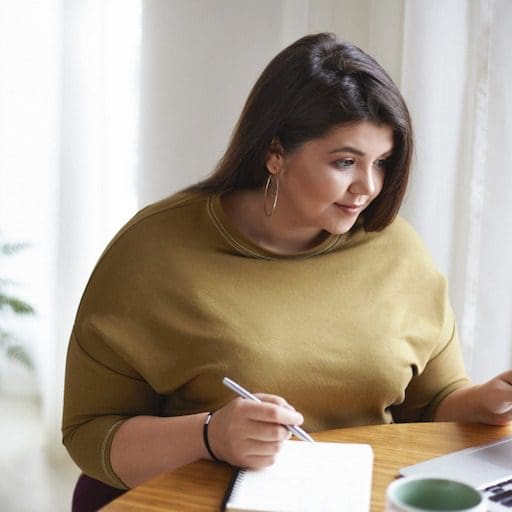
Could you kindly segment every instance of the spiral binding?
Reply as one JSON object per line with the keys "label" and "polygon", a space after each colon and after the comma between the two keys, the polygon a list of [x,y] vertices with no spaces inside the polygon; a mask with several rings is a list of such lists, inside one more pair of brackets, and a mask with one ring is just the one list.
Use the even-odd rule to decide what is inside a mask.
{"label": "spiral binding", "polygon": [[239,490],[239,488],[244,477],[246,473],[246,470],[242,468],[239,468],[235,476],[234,481],[231,488],[231,496],[236,497]]}
{"label": "spiral binding", "polygon": [[235,472],[228,487],[224,496],[223,501],[221,507],[221,511],[225,512],[227,505],[231,499],[235,499],[238,493],[238,490],[243,479],[246,473],[246,469],[242,468],[238,468]]}

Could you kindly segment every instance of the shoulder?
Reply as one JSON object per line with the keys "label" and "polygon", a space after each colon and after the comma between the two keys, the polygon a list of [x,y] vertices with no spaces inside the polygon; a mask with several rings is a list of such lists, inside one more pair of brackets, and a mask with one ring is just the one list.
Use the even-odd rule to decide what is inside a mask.
{"label": "shoulder", "polygon": [[137,213],[129,224],[164,213],[176,212],[188,208],[204,203],[208,195],[200,192],[181,191],[145,207]]}
{"label": "shoulder", "polygon": [[415,293],[421,290],[426,295],[425,300],[429,300],[428,296],[440,298],[446,296],[448,283],[445,277],[439,269],[430,252],[421,237],[410,223],[401,217],[397,217],[393,223],[381,232],[387,248],[388,259],[396,271],[395,275],[399,276],[404,286],[411,289]]}
{"label": "shoulder", "polygon": [[425,277],[444,280],[443,279],[431,254],[421,237],[410,223],[402,217],[398,216],[382,233],[388,247],[390,254],[405,267],[409,268],[412,272],[419,271],[425,273]]}
{"label": "shoulder", "polygon": [[182,239],[191,233],[199,231],[204,224],[200,222],[200,217],[206,215],[206,203],[208,199],[208,195],[202,193],[190,192],[185,191],[177,193],[143,208],[130,219],[117,233],[106,247],[100,259],[116,254],[129,252],[134,248],[138,253],[151,252],[164,244],[172,244],[178,239]]}
{"label": "shoulder", "polygon": [[440,273],[430,253],[422,239],[411,224],[399,215],[392,223],[381,231],[367,232],[361,229],[354,233],[347,241],[347,247],[352,246],[356,249],[358,257],[368,265],[385,273],[400,276],[407,280],[420,281],[424,283],[431,282],[440,283],[444,278]]}
{"label": "shoulder", "polygon": [[406,251],[408,253],[426,256],[430,257],[423,241],[420,236],[411,224],[401,216],[397,216],[393,222],[381,232],[384,242],[390,245],[391,248],[397,251]]}
{"label": "shoulder", "polygon": [[116,284],[120,286],[132,281],[149,280],[151,276],[156,279],[165,266],[175,262],[180,248],[192,244],[195,238],[201,239],[201,232],[207,229],[207,223],[203,220],[207,217],[206,206],[208,196],[200,193],[181,192],[147,206],[141,210],[121,228],[104,250],[98,260],[91,277],[95,281],[112,283],[117,278]]}
{"label": "shoulder", "polygon": [[184,191],[180,192],[147,206],[142,209],[124,226],[121,229],[113,239],[110,246],[131,232],[136,231],[142,228],[145,231],[153,226],[158,226],[164,223],[168,229],[170,223],[174,225],[186,224],[187,219],[190,219],[194,212],[203,210],[208,196],[201,193]]}
{"label": "shoulder", "polygon": [[90,317],[92,312],[116,311],[124,308],[131,311],[137,303],[136,308],[153,307],[156,295],[177,275],[184,264],[192,257],[186,248],[191,246],[196,239],[203,240],[201,233],[207,229],[205,222],[196,222],[200,216],[206,217],[206,205],[208,196],[204,194],[181,192],[143,208],[116,234],[100,256],[89,278],[82,297],[77,318]]}
{"label": "shoulder", "polygon": [[347,246],[362,246],[371,253],[380,254],[386,254],[390,256],[405,256],[430,259],[429,253],[423,241],[412,225],[401,216],[397,216],[393,222],[381,231],[367,232],[362,227],[353,233],[349,238],[347,242]]}

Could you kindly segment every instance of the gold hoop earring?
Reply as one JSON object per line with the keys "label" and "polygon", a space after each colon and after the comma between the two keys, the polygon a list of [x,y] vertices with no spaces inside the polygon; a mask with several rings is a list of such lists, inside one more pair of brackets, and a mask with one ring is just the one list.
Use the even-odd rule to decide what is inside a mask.
{"label": "gold hoop earring", "polygon": [[[266,181],[264,199],[264,211],[266,216],[270,217],[274,212],[277,204],[279,192],[279,180],[277,175],[273,176],[270,172]],[[275,178],[274,192],[274,196],[270,210],[268,207],[269,199],[269,191],[273,182],[273,178]]]}

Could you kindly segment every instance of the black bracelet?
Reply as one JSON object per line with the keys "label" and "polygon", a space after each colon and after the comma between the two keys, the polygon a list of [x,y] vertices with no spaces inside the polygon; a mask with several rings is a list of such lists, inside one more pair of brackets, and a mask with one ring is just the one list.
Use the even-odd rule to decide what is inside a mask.
{"label": "black bracelet", "polygon": [[212,458],[214,460],[218,462],[222,462],[222,460],[215,456],[210,446],[208,438],[208,427],[210,422],[213,415],[213,412],[209,412],[206,417],[203,426],[203,438],[205,446],[209,454]]}

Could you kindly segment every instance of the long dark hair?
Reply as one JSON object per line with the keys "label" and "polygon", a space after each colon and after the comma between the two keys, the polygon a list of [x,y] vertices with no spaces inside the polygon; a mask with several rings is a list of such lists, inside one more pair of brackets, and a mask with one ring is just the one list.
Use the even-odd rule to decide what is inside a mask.
{"label": "long dark hair", "polygon": [[369,121],[390,126],[393,130],[394,146],[387,167],[382,191],[363,213],[365,229],[369,231],[381,230],[392,222],[400,208],[407,186],[413,150],[413,133],[408,109],[397,87],[387,73],[373,58],[351,43],[338,41],[335,35],[330,33],[321,33],[303,37],[283,50],[268,64],[251,91],[232,135],[228,148],[209,177],[193,186],[189,190],[212,192],[222,192],[235,189],[251,189],[263,187],[268,174],[265,163],[267,153],[273,140],[278,139],[286,154],[297,149],[307,141],[325,136],[333,127],[360,121]]}

